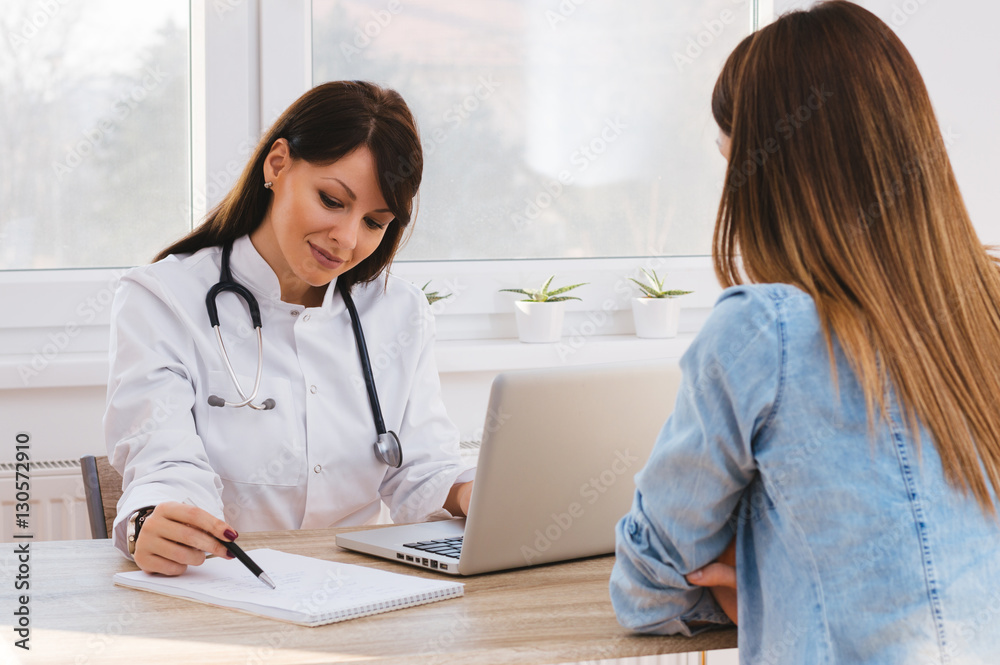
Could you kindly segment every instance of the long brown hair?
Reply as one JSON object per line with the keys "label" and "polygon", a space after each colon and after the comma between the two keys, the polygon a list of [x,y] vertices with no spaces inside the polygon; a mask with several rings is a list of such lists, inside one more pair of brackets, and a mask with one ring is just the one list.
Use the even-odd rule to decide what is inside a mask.
{"label": "long brown hair", "polygon": [[928,428],[950,483],[972,493],[985,512],[996,513],[988,488],[1000,493],[1000,275],[995,262],[978,239],[965,208],[924,83],[910,54],[887,26],[867,10],[843,0],[831,0],[806,11],[790,12],[746,39],[728,60],[714,92],[713,111],[720,126],[731,133],[731,153],[712,243],[716,274],[725,287],[743,283],[737,254],[750,282],[793,284],[813,296],[824,330],[836,382],[833,335],[846,353],[865,393],[870,426],[887,415],[886,390],[890,385],[897,391],[909,430],[916,436],[918,420]]}
{"label": "long brown hair", "polygon": [[271,192],[264,188],[263,162],[278,138],[287,139],[291,156],[319,166],[330,164],[363,145],[371,151],[378,175],[380,190],[395,219],[389,224],[377,249],[363,261],[340,277],[348,286],[374,280],[391,263],[411,218],[412,205],[420,184],[423,164],[421,146],[413,117],[403,99],[397,92],[364,81],[340,81],[322,84],[305,93],[280,116],[259,143],[242,174],[229,193],[208,215],[205,221],[188,235],[159,253],[155,260],[174,254],[191,253],[206,247],[221,245],[253,231],[262,223],[271,201]]}

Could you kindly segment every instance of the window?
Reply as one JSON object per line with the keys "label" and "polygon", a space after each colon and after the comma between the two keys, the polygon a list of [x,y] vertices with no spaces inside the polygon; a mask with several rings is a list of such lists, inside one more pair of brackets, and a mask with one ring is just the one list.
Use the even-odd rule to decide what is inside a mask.
{"label": "window", "polygon": [[416,232],[392,270],[405,279],[451,293],[437,315],[439,341],[513,337],[512,295],[496,293],[499,288],[539,284],[553,272],[560,283],[591,282],[566,317],[570,333],[579,321],[601,320],[598,335],[629,332],[628,295],[618,285],[641,264],[671,272],[671,286],[696,291],[685,299],[687,308],[710,308],[718,288],[707,255],[724,166],[714,144],[716,131],[709,112],[710,89],[725,57],[750,28],[750,18],[766,0],[713,0],[672,3],[638,0],[625,6],[605,0],[489,0],[467,3],[432,0],[296,0],[279,3],[257,0],[164,0],[154,4],[113,1],[13,0],[1,19],[2,37],[0,121],[0,202],[0,306],[18,314],[0,325],[10,385],[21,385],[24,358],[36,359],[71,323],[76,334],[58,349],[63,368],[44,379],[52,384],[104,380],[110,297],[121,266],[140,265],[191,228],[221,197],[239,174],[256,140],[283,109],[311,85],[334,78],[366,78],[399,89],[416,113],[427,155]]}
{"label": "window", "polygon": [[417,117],[425,152],[425,167],[416,230],[400,258],[414,260],[578,258],[708,254],[725,165],[714,144],[718,132],[710,113],[710,93],[725,57],[751,29],[752,2],[732,0],[681,3],[643,0],[628,3],[540,0],[489,0],[461,3],[432,0],[315,0],[312,4],[313,84],[338,79],[367,79],[400,91]]}
{"label": "window", "polygon": [[190,176],[189,3],[177,0],[143,3],[109,0],[73,4],[64,0],[13,0],[4,4],[0,53],[0,114],[0,190],[0,269],[73,268],[147,263],[157,251],[191,227]]}

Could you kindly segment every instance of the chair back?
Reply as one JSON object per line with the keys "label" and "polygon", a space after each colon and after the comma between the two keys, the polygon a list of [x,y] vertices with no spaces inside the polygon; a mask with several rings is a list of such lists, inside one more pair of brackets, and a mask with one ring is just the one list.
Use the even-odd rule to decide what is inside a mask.
{"label": "chair back", "polygon": [[84,483],[88,513],[93,539],[109,538],[117,512],[117,504],[122,494],[122,477],[109,462],[107,456],[96,456],[88,455],[80,459]]}

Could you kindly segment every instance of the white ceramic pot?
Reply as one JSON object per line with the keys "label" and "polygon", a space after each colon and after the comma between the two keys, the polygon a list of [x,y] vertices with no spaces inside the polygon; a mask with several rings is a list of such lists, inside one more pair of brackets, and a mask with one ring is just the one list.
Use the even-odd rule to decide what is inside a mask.
{"label": "white ceramic pot", "polygon": [[561,337],[566,301],[548,302],[516,301],[515,305],[518,334],[520,342],[533,343],[551,343],[558,342]]}
{"label": "white ceramic pot", "polygon": [[677,298],[633,298],[632,304],[636,333],[639,338],[672,338],[677,336],[679,314],[679,304]]}

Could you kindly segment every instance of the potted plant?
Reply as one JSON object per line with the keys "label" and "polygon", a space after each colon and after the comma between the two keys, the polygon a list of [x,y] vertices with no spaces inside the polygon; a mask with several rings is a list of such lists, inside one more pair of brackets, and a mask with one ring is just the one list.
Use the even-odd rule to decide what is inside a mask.
{"label": "potted plant", "polygon": [[500,292],[514,292],[528,297],[515,303],[518,332],[520,342],[533,343],[548,343],[557,342],[561,336],[566,300],[581,300],[578,297],[560,295],[587,283],[580,283],[552,290],[548,290],[554,277],[550,276],[540,289],[501,289]]}
{"label": "potted plant", "polygon": [[637,336],[641,338],[671,338],[677,335],[679,315],[679,304],[676,298],[693,292],[678,290],[665,290],[663,280],[658,277],[655,270],[649,271],[643,268],[642,272],[645,276],[648,284],[630,277],[629,279],[639,286],[644,294],[631,300]]}
{"label": "potted plant", "polygon": [[429,305],[433,305],[435,302],[449,298],[453,294],[447,293],[441,295],[439,291],[428,292],[427,289],[431,281],[427,281],[421,288],[421,290],[425,296]]}

